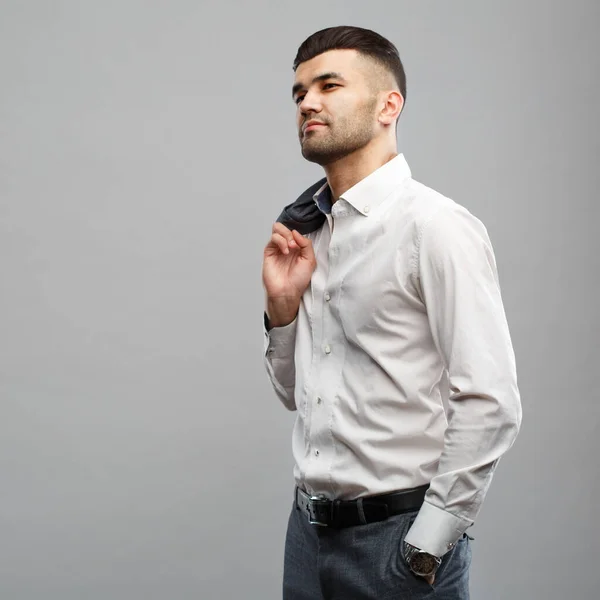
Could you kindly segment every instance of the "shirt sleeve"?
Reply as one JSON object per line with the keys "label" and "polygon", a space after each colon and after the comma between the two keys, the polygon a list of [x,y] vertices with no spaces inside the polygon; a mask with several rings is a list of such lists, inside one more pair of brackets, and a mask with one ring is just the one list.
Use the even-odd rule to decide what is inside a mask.
{"label": "shirt sleeve", "polygon": [[486,494],[499,459],[513,444],[520,427],[522,414],[514,354],[502,300],[496,264],[491,243],[484,225],[462,206],[456,205],[439,211],[423,226],[414,265],[415,282],[425,304],[433,339],[447,370],[449,383],[448,422],[437,473],[432,480],[423,505],[405,539],[410,544],[437,556],[443,556],[474,522]]}
{"label": "shirt sleeve", "polygon": [[264,341],[264,362],[269,379],[277,396],[288,410],[292,411],[296,410],[294,391],[295,387],[295,362],[294,358],[297,324],[297,317],[289,325],[267,329],[266,312],[263,319]]}

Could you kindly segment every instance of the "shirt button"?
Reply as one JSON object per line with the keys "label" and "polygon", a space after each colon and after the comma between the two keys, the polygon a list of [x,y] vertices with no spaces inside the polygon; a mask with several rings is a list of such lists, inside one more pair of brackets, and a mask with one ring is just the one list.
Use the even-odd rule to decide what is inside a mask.
{"label": "shirt button", "polygon": [[329,302],[331,299],[331,297],[329,293],[325,293],[325,300]]}
{"label": "shirt button", "polygon": [[369,205],[364,206],[364,209],[363,209],[365,213],[368,213],[370,209]]}
{"label": "shirt button", "polygon": [[317,404],[321,404],[322,400],[321,396],[320,398],[319,396],[317,399]]}
{"label": "shirt button", "polygon": [[324,349],[324,350],[326,354],[330,354],[331,353],[331,349],[329,345],[326,345]]}
{"label": "shirt button", "polygon": [[316,456],[320,456],[318,455],[320,454],[318,449],[317,448],[314,452]]}

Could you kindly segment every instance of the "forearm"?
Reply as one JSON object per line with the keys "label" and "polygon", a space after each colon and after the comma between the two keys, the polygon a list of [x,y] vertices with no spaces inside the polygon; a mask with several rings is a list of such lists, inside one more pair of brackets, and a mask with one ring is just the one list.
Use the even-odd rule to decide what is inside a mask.
{"label": "forearm", "polygon": [[406,538],[407,542],[437,556],[444,555],[474,522],[485,498],[494,472],[500,458],[513,444],[519,429],[521,418],[520,398],[516,385],[511,385],[505,391],[494,394],[466,394],[450,398],[449,424],[445,434],[445,441],[436,476],[432,479],[424,504]]}

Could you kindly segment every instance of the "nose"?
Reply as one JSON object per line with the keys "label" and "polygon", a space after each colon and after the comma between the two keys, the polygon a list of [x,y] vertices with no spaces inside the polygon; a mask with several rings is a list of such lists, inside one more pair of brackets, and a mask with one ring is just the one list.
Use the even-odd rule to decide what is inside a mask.
{"label": "nose", "polygon": [[299,110],[303,115],[310,113],[319,113],[322,109],[322,105],[320,99],[320,95],[317,93],[309,90],[298,104]]}

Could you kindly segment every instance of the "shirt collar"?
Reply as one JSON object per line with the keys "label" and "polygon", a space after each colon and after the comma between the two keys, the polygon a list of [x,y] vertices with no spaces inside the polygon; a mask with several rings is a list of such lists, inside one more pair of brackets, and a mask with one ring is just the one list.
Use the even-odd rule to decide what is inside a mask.
{"label": "shirt collar", "polygon": [[[398,185],[411,176],[411,172],[404,155],[400,153],[395,157],[374,171],[340,196],[364,216],[368,216]],[[326,214],[331,213],[332,206],[330,188],[326,182],[312,197],[320,211]]]}

